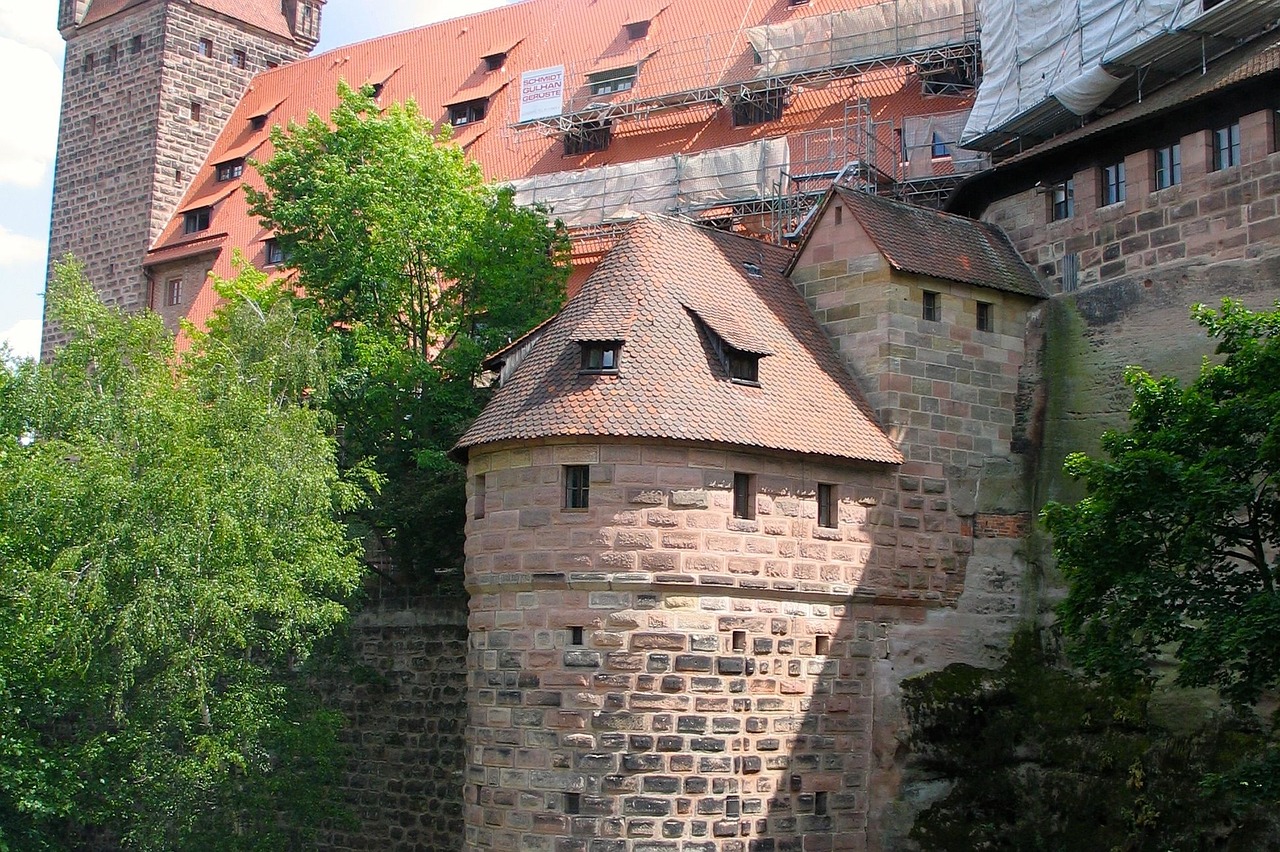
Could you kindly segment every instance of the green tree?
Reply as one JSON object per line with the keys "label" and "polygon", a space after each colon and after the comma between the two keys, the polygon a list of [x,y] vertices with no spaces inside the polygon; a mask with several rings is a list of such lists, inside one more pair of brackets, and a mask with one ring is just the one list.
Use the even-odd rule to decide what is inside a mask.
{"label": "green tree", "polygon": [[343,457],[351,463],[368,458],[385,478],[384,490],[362,517],[408,575],[426,579],[461,566],[465,472],[445,455],[487,399],[488,390],[477,385],[483,359],[552,314],[562,302],[569,247],[562,227],[549,223],[544,211],[516,206],[511,191],[485,186],[480,168],[449,140],[449,127],[437,130],[411,102],[381,109],[370,94],[339,86],[339,103],[327,120],[313,114],[306,123],[273,130],[274,157],[258,166],[266,191],[246,190],[252,210],[277,237],[317,322],[317,334],[334,341],[338,359],[327,404],[341,424]]}
{"label": "green tree", "polygon": [[1197,305],[1193,315],[1217,342],[1218,363],[1206,361],[1196,379],[1187,385],[1131,368],[1126,375],[1135,395],[1127,429],[1106,432],[1101,443],[1107,459],[1074,454],[1065,462],[1068,474],[1084,481],[1088,495],[1075,505],[1049,504],[1041,516],[1054,537],[1054,552],[1070,588],[1059,612],[1077,662],[1124,685],[1149,677],[1153,660],[1163,649],[1172,649],[1182,685],[1213,687],[1236,705],[1247,705],[1280,684],[1280,595],[1277,590],[1277,560],[1280,544],[1280,308],[1255,313],[1228,299],[1217,312]]}
{"label": "green tree", "polygon": [[263,323],[300,326],[247,291],[215,320],[215,330],[176,368],[171,339],[154,315],[128,316],[102,305],[74,264],[59,265],[48,295],[49,314],[70,338],[49,364],[21,363],[0,368],[0,850],[76,847],[101,832],[134,849],[309,849],[308,832],[328,809],[326,792],[337,771],[336,716],[322,711],[305,688],[306,660],[319,643],[341,626],[362,572],[357,548],[334,517],[359,505],[364,489],[338,472],[328,414],[301,404],[293,377],[306,375],[310,330],[301,326],[292,346],[268,346]]}

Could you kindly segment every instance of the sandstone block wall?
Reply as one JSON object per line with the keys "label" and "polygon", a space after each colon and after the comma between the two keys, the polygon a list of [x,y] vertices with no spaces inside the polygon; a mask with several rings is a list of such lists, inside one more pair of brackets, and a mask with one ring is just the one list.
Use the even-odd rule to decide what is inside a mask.
{"label": "sandstone block wall", "polygon": [[[875,659],[884,658],[894,625],[923,622],[925,608],[953,595],[970,544],[936,480],[902,477],[891,467],[867,468],[675,445],[616,442],[472,450],[467,582],[471,593],[466,849],[575,850],[739,850],[862,849],[866,842],[871,780]],[[564,464],[590,465],[590,498],[587,510],[563,510]],[[734,518],[731,490],[735,470],[756,476],[755,518]],[[838,487],[839,523],[834,530],[817,526],[816,484]]]}
{"label": "sandstone block wall", "polygon": [[[167,0],[140,5],[85,28],[69,29],[50,236],[50,262],[72,253],[85,264],[87,275],[107,302],[135,310],[147,303],[148,283],[142,267],[145,253],[172,215],[253,75],[272,63],[281,64],[305,55],[301,47],[199,7]],[[214,42],[210,57],[198,55],[201,37]],[[57,344],[56,330],[46,325],[44,347]],[[248,55],[244,69],[233,63],[235,49]],[[199,105],[199,120],[193,119],[192,104]]]}

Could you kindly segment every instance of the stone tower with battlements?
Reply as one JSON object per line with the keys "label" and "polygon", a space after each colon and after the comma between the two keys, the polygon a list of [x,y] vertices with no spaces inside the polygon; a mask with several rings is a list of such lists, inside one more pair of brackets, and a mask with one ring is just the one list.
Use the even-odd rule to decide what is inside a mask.
{"label": "stone tower with battlements", "polygon": [[[58,25],[67,44],[50,239],[50,265],[70,252],[84,263],[87,275],[107,302],[129,309],[147,305],[149,284],[142,266],[145,252],[173,214],[175,207],[255,73],[304,57],[319,40],[322,0],[60,0]],[[57,330],[46,323],[43,345],[46,350],[58,342]]]}

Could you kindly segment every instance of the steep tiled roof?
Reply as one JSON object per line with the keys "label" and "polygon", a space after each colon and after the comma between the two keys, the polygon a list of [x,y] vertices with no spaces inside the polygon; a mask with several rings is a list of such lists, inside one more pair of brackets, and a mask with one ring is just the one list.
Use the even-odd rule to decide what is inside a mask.
{"label": "steep tiled roof", "polygon": [[[574,436],[615,436],[685,440],[771,449],[883,463],[901,463],[902,455],[877,425],[867,404],[800,296],[784,275],[791,252],[746,238],[664,218],[648,217],[638,220],[565,308],[543,328],[524,358],[459,443],[457,452],[495,441]],[[759,386],[731,382],[709,336],[686,305],[715,305],[716,320],[748,331],[751,338],[771,353],[759,359]],[[623,340],[617,374],[580,374],[580,340]]]}
{"label": "steep tiled roof", "polygon": [[[892,169],[898,148],[890,124],[903,116],[969,109],[972,96],[925,96],[917,77],[897,69],[874,72],[861,79],[793,89],[782,119],[736,128],[729,110],[701,104],[617,123],[608,150],[564,157],[561,136],[538,129],[515,129],[521,71],[565,65],[567,95],[583,92],[590,71],[642,62],[632,95],[675,91],[707,80],[754,73],[746,30],[875,4],[876,0],[826,0],[792,6],[780,0],[529,0],[352,45],[259,74],[224,128],[203,168],[187,192],[187,199],[207,195],[213,187],[213,165],[261,140],[251,156],[264,161],[274,154],[268,138],[270,125],[305,121],[310,112],[326,116],[336,105],[339,79],[356,86],[371,80],[385,82],[379,101],[389,103],[413,98],[433,121],[448,122],[448,104],[491,93],[486,119],[457,129],[454,137],[494,180],[509,179],[702,151],[782,136],[793,137],[791,166],[803,172],[805,155],[840,140],[859,119],[848,110],[865,99],[880,144],[870,147],[880,156],[882,169]],[[228,250],[220,253],[213,272],[231,276],[231,246],[244,247],[252,259],[258,225],[247,212],[244,194],[236,193],[215,206],[211,230],[228,233]],[[156,251],[183,240],[181,216],[172,220],[153,246]],[[624,24],[649,16],[652,22],[646,38],[629,41]],[[488,71],[484,57],[506,46],[510,57],[501,69]],[[253,131],[249,119],[271,108],[266,128]],[[208,300],[198,300],[188,315],[199,324]],[[261,187],[256,170],[247,167],[242,180]],[[211,4],[250,0],[205,0]]]}
{"label": "steep tiled roof", "polygon": [[[260,0],[194,0],[195,4],[235,19],[243,21],[265,31],[289,40],[292,36],[279,4]],[[93,0],[81,25],[90,25],[147,1],[143,0]]]}
{"label": "steep tiled roof", "polygon": [[902,271],[1042,298],[1047,297],[1047,292],[1001,229],[991,224],[891,200],[840,187],[836,192],[843,204],[859,222],[892,267]]}

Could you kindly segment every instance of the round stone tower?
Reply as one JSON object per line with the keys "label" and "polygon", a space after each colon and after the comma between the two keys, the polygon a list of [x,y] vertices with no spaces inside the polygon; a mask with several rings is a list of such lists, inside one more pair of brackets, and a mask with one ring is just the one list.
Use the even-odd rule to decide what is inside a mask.
{"label": "round stone tower", "polygon": [[[940,502],[900,500],[899,452],[876,424],[850,377],[784,273],[790,255],[782,249],[664,219],[639,220],[558,317],[494,358],[506,381],[460,444],[470,475],[466,581],[471,594],[466,799],[467,850],[672,850],[706,852],[863,848],[866,840],[874,695],[873,658],[883,655],[887,622],[920,619],[925,605],[950,595],[964,546],[958,522]],[[926,543],[899,529],[934,529]],[[902,560],[902,548],[929,548]]]}
{"label": "round stone tower", "polygon": [[[188,0],[59,0],[59,27],[67,43],[50,238],[50,263],[71,252],[84,264],[89,278],[108,302],[130,309],[145,305],[148,285],[142,267],[145,252],[173,214],[175,206],[255,73],[303,57],[317,42],[324,0]],[[57,331],[46,326],[44,347],[57,343]]]}

